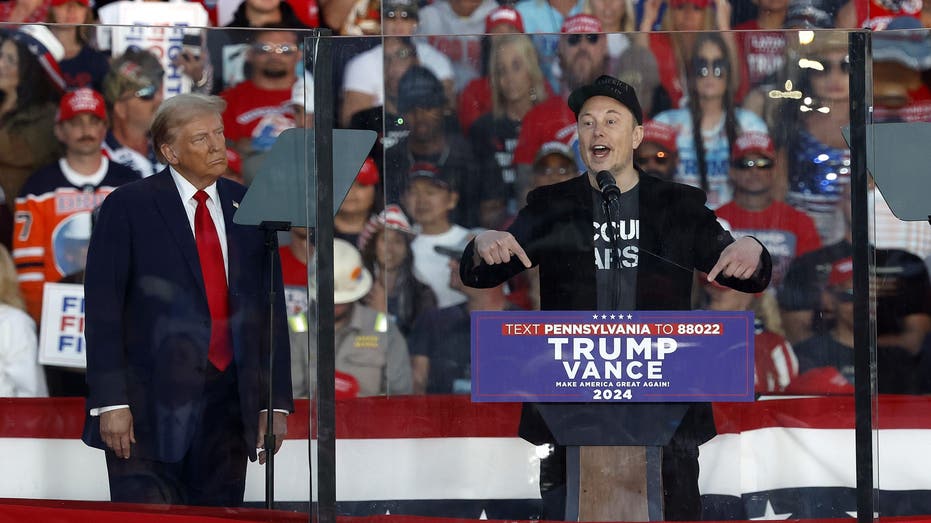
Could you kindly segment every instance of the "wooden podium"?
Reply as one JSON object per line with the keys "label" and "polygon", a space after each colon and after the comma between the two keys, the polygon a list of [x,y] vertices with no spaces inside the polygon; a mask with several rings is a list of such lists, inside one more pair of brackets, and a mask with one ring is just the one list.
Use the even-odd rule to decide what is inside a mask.
{"label": "wooden podium", "polygon": [[597,404],[535,404],[537,409],[557,443],[566,447],[566,521],[660,521],[664,520],[662,473],[662,447],[669,442],[689,408],[687,404],[641,403],[601,403]]}

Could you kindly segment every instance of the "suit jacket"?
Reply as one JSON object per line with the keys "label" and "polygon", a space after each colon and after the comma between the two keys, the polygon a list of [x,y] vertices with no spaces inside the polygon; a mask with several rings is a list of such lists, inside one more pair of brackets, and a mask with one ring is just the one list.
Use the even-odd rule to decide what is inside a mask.
{"label": "suit jacket", "polygon": [[[701,190],[681,184],[663,181],[641,173],[639,185],[639,213],[640,229],[636,295],[637,310],[686,310],[690,308],[693,269],[709,272],[726,246],[735,240],[720,226],[713,211],[705,207],[706,196]],[[564,182],[539,188],[528,194],[528,203],[508,229],[524,249],[534,265],[539,265],[541,285],[541,309],[546,310],[592,310],[597,308],[596,276],[595,271],[592,191],[586,174]],[[470,242],[463,254],[460,271],[464,284],[482,289],[497,286],[525,269],[516,257],[507,264],[472,266],[474,242]],[[760,292],[768,286],[771,272],[771,258],[764,246],[761,270],[748,281],[718,275],[717,282],[745,292]]]}
{"label": "suit jacket", "polygon": [[[714,213],[705,206],[706,197],[703,191],[686,185],[669,182],[641,173],[639,184],[639,211],[640,231],[635,304],[637,310],[688,310],[691,306],[693,269],[709,272],[726,246],[735,240],[720,226]],[[592,190],[587,174],[563,182],[539,188],[529,193],[527,205],[520,212],[509,230],[524,249],[533,264],[539,265],[541,304],[543,310],[597,310],[597,284],[595,270]],[[508,264],[473,266],[474,241],[467,244],[460,266],[460,276],[466,285],[483,288],[499,285],[524,269],[522,263],[514,256]],[[520,425],[520,435],[535,445],[554,441],[534,404],[525,404]],[[760,292],[767,287],[771,274],[771,257],[763,246],[761,269],[749,280],[717,276],[719,283],[744,292]],[[714,435],[709,410],[704,403],[686,415],[692,420],[683,439],[700,442]],[[651,409],[650,405],[613,404],[598,406],[606,409]],[[578,408],[570,403],[549,410]]]}
{"label": "suit jacket", "polygon": [[[132,452],[142,458],[175,463],[185,455],[201,419],[211,321],[195,240],[179,194],[168,169],[155,175],[123,186],[111,193],[103,204],[90,241],[85,279],[88,409],[128,403],[132,413],[137,444]],[[245,438],[248,449],[256,448],[258,412],[267,405],[268,329],[268,259],[263,233],[256,227],[233,224],[234,203],[242,201],[245,187],[222,178],[216,183],[226,227],[231,336],[244,433],[229,436]],[[276,266],[274,408],[292,411],[290,355],[280,270]],[[87,415],[83,439],[89,446],[105,449],[99,434],[99,417]]]}

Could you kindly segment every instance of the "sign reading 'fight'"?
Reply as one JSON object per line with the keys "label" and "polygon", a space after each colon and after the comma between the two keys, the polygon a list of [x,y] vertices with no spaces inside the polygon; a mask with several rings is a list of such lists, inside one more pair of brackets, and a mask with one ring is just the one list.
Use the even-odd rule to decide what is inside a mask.
{"label": "sign reading 'fight'", "polygon": [[589,312],[570,311],[520,312],[481,311],[472,313],[472,400],[478,402],[667,402],[752,401],[754,397],[753,349],[754,321],[752,312],[696,311]]}
{"label": "sign reading 'fight'", "polygon": [[83,368],[86,368],[86,363],[84,331],[85,319],[83,284],[44,283],[41,329],[39,335],[39,364]]}

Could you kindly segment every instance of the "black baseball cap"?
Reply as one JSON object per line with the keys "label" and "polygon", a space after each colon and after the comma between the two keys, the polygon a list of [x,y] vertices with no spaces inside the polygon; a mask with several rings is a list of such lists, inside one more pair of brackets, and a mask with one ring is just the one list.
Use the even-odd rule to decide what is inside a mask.
{"label": "black baseball cap", "polygon": [[400,113],[405,113],[417,107],[426,108],[442,107],[446,105],[446,99],[443,85],[429,69],[416,65],[410,67],[399,80],[399,92],[397,106]]}
{"label": "black baseball cap", "polygon": [[408,187],[414,179],[425,179],[429,180],[438,186],[453,192],[457,191],[456,181],[455,177],[449,175],[446,169],[442,169],[431,163],[423,162],[413,163],[409,171],[407,182]]}
{"label": "black baseball cap", "polygon": [[407,18],[418,19],[418,2],[415,0],[383,0],[382,4],[386,17],[393,18],[399,13],[405,13],[400,17]]}
{"label": "black baseball cap", "polygon": [[569,96],[568,104],[578,120],[580,109],[588,99],[595,96],[605,96],[616,100],[630,110],[639,125],[643,123],[642,110],[634,88],[628,84],[616,78],[603,74],[592,83],[575,89]]}

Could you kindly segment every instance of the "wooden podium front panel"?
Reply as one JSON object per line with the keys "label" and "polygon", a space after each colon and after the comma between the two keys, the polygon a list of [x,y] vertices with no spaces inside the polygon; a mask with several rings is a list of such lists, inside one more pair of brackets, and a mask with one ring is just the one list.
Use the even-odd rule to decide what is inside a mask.
{"label": "wooden podium front panel", "polygon": [[646,447],[638,446],[581,446],[579,450],[579,483],[578,520],[595,522],[602,521],[649,521],[647,478],[648,476]]}

